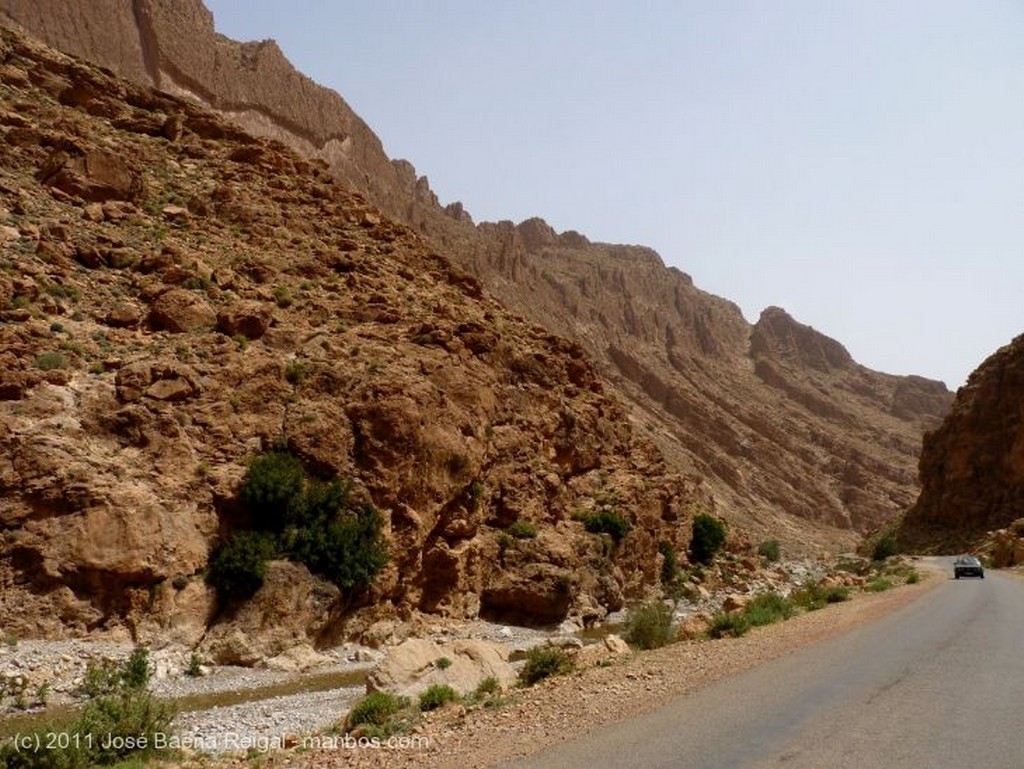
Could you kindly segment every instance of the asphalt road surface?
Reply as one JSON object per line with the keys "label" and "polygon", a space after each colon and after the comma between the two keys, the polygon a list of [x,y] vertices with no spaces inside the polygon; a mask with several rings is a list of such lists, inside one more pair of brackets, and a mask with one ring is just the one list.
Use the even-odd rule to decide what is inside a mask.
{"label": "asphalt road surface", "polygon": [[834,639],[808,647],[677,700],[656,711],[606,727],[579,740],[555,745],[510,767],[630,767],[678,767],[682,769],[836,769],[904,769],[1024,769],[1024,580],[988,571],[985,579],[953,579],[951,559],[936,559],[946,571],[946,581],[903,609]]}

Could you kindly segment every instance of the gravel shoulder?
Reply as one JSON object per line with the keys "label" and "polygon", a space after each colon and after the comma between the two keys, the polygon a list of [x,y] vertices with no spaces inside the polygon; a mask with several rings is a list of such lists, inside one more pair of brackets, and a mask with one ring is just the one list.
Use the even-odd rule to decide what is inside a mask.
{"label": "gravel shoulder", "polygon": [[[513,701],[500,708],[467,710],[458,705],[427,715],[415,732],[393,746],[352,745],[339,738],[325,741],[326,746],[267,754],[260,767],[448,767],[460,769],[492,766],[531,754],[554,743],[580,738],[591,731],[654,709],[672,699],[690,694],[714,682],[779,657],[804,646],[826,640],[902,608],[941,583],[944,573],[928,561],[919,561],[922,582],[881,593],[860,593],[847,603],[832,605],[778,624],[755,629],[744,637],[707,641],[681,642],[658,650],[637,653],[609,667],[594,667],[569,676],[550,679],[513,695]],[[246,762],[227,760],[222,766],[248,766]]]}

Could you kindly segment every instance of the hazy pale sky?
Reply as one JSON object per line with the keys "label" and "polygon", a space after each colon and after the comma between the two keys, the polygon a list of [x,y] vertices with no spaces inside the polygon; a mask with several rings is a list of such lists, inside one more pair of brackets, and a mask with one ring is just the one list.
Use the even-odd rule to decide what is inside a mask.
{"label": "hazy pale sky", "polygon": [[445,0],[346,2],[339,0],[206,0],[221,33],[240,40],[274,38],[297,69],[340,93],[381,139],[390,157],[410,159],[445,204],[460,199],[477,221],[542,217],[558,230],[576,229],[594,240],[649,245],[704,289],[737,302],[752,323],[766,306],[777,305],[844,344],[859,362],[882,371],[939,378],[954,390],[983,359],[1024,330],[1024,5],[1020,0],[721,0],[614,3],[552,0]]}

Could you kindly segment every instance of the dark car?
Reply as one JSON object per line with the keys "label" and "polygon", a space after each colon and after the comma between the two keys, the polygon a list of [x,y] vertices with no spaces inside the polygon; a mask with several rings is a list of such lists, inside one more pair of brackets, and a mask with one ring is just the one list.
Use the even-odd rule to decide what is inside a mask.
{"label": "dark car", "polygon": [[954,577],[959,580],[961,576],[975,576],[984,579],[984,569],[980,561],[977,557],[969,555],[964,555],[957,558],[954,562]]}

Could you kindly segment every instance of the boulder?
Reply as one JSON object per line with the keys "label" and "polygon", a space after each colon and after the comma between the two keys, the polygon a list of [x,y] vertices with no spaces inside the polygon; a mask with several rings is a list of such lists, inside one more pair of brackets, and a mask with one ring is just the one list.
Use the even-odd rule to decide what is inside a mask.
{"label": "boulder", "polygon": [[513,685],[517,677],[508,660],[507,647],[478,640],[458,640],[448,643],[437,643],[428,639],[412,638],[388,650],[387,655],[367,677],[367,692],[384,691],[414,698],[434,684],[448,685],[461,694],[471,693],[487,678],[494,677],[504,688]]}
{"label": "boulder", "polygon": [[201,295],[188,289],[171,289],[158,297],[151,306],[149,317],[150,324],[154,329],[179,333],[214,328],[217,318],[213,310]]}
{"label": "boulder", "polygon": [[37,178],[41,183],[91,202],[114,200],[138,202],[145,193],[141,174],[129,165],[123,156],[107,150],[94,149],[73,155],[59,148],[49,156],[37,173]]}

